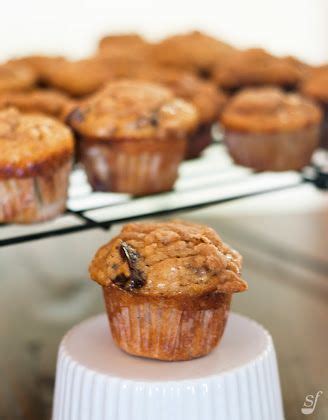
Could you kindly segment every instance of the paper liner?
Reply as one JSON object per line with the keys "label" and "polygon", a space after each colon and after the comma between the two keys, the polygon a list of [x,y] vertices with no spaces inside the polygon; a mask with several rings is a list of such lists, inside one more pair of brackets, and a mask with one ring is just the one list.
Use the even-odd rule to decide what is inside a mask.
{"label": "paper liner", "polygon": [[199,157],[202,152],[212,143],[212,123],[207,123],[209,124],[204,124],[198,127],[198,128],[194,133],[189,136],[187,143],[187,147],[185,157],[185,159],[191,159]]}
{"label": "paper liner", "polygon": [[166,139],[138,140],[132,141],[126,140],[98,143],[90,141],[82,141],[81,148],[82,161],[90,183],[95,190],[128,193],[135,195],[144,195],[171,190],[178,176],[178,166],[183,159],[186,145],[186,139]]}
{"label": "paper liner", "polygon": [[174,298],[160,298],[148,296],[138,297],[131,293],[110,286],[103,289],[107,312],[114,341],[120,348],[128,353],[139,356],[163,360],[188,360],[206,355],[217,345],[224,331],[228,316],[231,298],[230,294],[217,293],[212,297],[209,305],[202,307],[202,300],[206,302],[209,298],[200,297],[192,298],[187,296],[179,302]]}
{"label": "paper liner", "polygon": [[226,130],[224,139],[230,153],[235,163],[258,170],[284,171],[287,170],[298,170],[309,164],[314,150],[318,147],[319,139],[320,127],[317,125],[296,132],[274,133],[267,133],[263,134],[257,133],[243,133]]}
{"label": "paper liner", "polygon": [[71,161],[67,161],[51,173],[27,178],[13,178],[0,180],[0,222],[29,223],[43,221],[54,218],[60,214],[65,210],[69,177],[72,164]]}

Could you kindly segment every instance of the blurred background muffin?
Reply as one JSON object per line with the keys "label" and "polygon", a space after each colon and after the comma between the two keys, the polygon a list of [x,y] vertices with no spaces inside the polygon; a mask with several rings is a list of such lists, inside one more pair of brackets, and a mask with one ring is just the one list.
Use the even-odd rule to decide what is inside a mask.
{"label": "blurred background muffin", "polygon": [[295,170],[301,169],[310,162],[313,153],[319,143],[319,136],[322,113],[319,107],[311,101],[295,93],[287,93],[280,89],[270,87],[264,88],[248,88],[235,95],[223,112],[221,122],[225,130],[225,142],[231,155],[236,163],[258,170],[268,170],[272,171]]}
{"label": "blurred background muffin", "polygon": [[246,50],[234,52],[216,65],[213,75],[214,81],[221,87],[228,90],[234,90],[249,86],[272,85],[288,89],[295,87],[301,76],[299,69],[288,61],[274,56],[262,49],[258,48],[254,48]]}
{"label": "blurred background muffin", "polygon": [[13,108],[8,108],[0,112],[0,223],[7,222],[28,223],[47,220],[56,217],[65,210],[69,175],[71,167],[73,152],[73,139],[69,129],[55,120],[41,115],[24,114]]}
{"label": "blurred background muffin", "polygon": [[229,55],[237,49],[227,43],[199,31],[191,32],[173,35],[166,38],[154,45],[152,55],[155,62],[161,65],[170,66],[192,71],[201,76],[207,78],[212,74],[213,70],[217,63],[224,62]]}
{"label": "blurred background muffin", "polygon": [[201,153],[212,141],[212,125],[216,122],[222,111],[227,101],[227,95],[209,81],[204,80],[192,73],[181,69],[150,65],[145,65],[137,68],[131,72],[132,77],[137,79],[159,83],[172,90],[175,96],[182,98],[192,103],[198,111],[199,119],[199,123],[195,131],[189,135],[186,153],[186,159],[197,158]]}
{"label": "blurred background muffin", "polygon": [[173,186],[178,174],[178,166],[184,157],[188,133],[194,131],[198,123],[198,117],[197,110],[190,104],[181,99],[177,99],[170,90],[156,84],[135,80],[131,81],[124,80],[109,83],[103,90],[81,103],[70,115],[68,121],[80,137],[81,159],[86,170],[89,182],[95,190],[123,192],[139,195],[143,195],[170,190]]}
{"label": "blurred background muffin", "polygon": [[308,72],[307,76],[303,81],[300,86],[300,91],[305,95],[311,98],[319,103],[322,107],[324,111],[324,116],[321,133],[321,146],[328,148],[328,65],[324,65],[313,69],[309,72]]}
{"label": "blurred background muffin", "polygon": [[32,88],[35,86],[37,79],[35,72],[28,66],[23,64],[15,63],[5,63],[0,65],[0,93],[5,92],[12,91],[27,90]]}
{"label": "blurred background muffin", "polygon": [[29,113],[39,113],[54,117],[64,121],[75,105],[74,101],[65,94],[58,91],[47,89],[33,89],[28,91],[24,91],[0,93],[0,109],[11,107],[15,107],[21,111]]}
{"label": "blurred background muffin", "polygon": [[73,61],[67,59],[55,61],[43,71],[43,81],[46,86],[59,90],[74,97],[82,97],[93,93],[103,86],[110,77],[111,73],[109,65],[103,60],[92,58]]}

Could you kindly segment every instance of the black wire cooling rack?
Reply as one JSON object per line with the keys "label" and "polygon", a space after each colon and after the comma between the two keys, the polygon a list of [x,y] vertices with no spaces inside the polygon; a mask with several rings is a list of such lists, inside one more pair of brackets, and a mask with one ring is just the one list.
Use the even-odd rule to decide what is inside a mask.
{"label": "black wire cooling rack", "polygon": [[70,181],[69,195],[66,213],[53,221],[31,225],[0,225],[0,246],[7,246],[30,241],[62,235],[95,228],[108,229],[114,224],[143,218],[170,214],[219,204],[297,187],[306,183],[311,183],[322,189],[328,189],[328,152],[320,149],[316,152],[312,166],[305,168],[303,172],[261,173],[256,173],[248,169],[233,165],[222,144],[214,144],[206,150],[202,157],[191,161],[186,161],[181,165],[179,178],[173,191],[145,197],[135,198],[125,194],[93,192],[87,182],[86,176],[82,169],[78,168],[73,171]]}

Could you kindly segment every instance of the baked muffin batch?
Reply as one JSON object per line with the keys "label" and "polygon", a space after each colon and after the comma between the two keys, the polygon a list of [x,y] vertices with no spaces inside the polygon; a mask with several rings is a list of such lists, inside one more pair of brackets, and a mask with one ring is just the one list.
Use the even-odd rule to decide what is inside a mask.
{"label": "baked muffin batch", "polygon": [[235,163],[259,170],[283,171],[301,169],[309,163],[313,152],[319,144],[328,146],[328,65],[315,68],[293,57],[277,57],[259,48],[241,50],[206,34],[195,31],[188,33],[174,35],[154,43],[136,34],[109,35],[101,39],[93,56],[74,61],[61,56],[38,55],[14,58],[0,65],[0,223],[9,222],[29,223],[53,218],[65,209],[68,179],[73,160],[84,167],[93,190],[129,193],[138,196],[162,192],[172,189],[177,178],[179,165],[183,159],[197,158],[212,141],[212,125],[219,122],[224,131],[224,140]]}

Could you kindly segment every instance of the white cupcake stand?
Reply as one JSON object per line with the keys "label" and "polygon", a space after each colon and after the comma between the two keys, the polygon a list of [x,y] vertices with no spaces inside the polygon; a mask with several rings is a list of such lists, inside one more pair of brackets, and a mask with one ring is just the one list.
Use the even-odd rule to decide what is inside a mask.
{"label": "white cupcake stand", "polygon": [[113,342],[109,330],[107,318],[105,314],[89,319],[74,327],[64,338],[60,346],[58,358],[53,413],[53,420],[284,420],[276,358],[271,336],[261,325],[245,317],[232,313],[229,318],[226,330],[219,346],[209,356],[186,362],[164,362],[129,356],[118,349]]}

